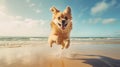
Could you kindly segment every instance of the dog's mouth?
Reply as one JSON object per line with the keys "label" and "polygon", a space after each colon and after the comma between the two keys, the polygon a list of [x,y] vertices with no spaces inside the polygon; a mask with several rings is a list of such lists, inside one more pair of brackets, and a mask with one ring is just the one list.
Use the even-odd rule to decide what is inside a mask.
{"label": "dog's mouth", "polygon": [[62,24],[58,23],[58,24],[62,29],[63,31],[67,25],[67,22],[66,24]]}

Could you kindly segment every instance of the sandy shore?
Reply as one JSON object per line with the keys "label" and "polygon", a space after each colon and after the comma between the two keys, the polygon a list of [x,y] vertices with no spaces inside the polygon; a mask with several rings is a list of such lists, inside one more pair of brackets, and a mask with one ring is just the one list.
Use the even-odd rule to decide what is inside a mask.
{"label": "sandy shore", "polygon": [[[10,41],[5,42],[1,41],[0,44],[3,44],[1,48],[0,49],[0,67],[120,67],[120,44],[116,44],[118,45],[111,43],[113,44],[106,45],[106,43],[97,44],[91,45],[94,43],[90,42],[84,42],[81,44],[79,44],[83,42],[76,42],[77,41],[72,42],[72,43],[69,49],[62,50],[61,51],[60,46],[54,45],[53,48],[50,48],[46,41],[41,42],[37,41],[27,41],[29,42],[23,41],[16,41],[8,42]],[[7,43],[7,45],[3,46]],[[11,45],[12,43],[12,47]],[[14,47],[13,45],[14,43]]]}
{"label": "sandy shore", "polygon": [[[33,46],[34,48],[34,46],[45,45],[43,44],[48,45],[47,40],[43,41],[0,41],[0,47],[7,47],[11,48],[18,47]],[[77,40],[71,40],[71,44],[74,45],[79,45],[77,44],[82,45],[95,45],[98,44],[96,45],[103,44],[120,44],[120,40],[81,40],[83,41]]]}

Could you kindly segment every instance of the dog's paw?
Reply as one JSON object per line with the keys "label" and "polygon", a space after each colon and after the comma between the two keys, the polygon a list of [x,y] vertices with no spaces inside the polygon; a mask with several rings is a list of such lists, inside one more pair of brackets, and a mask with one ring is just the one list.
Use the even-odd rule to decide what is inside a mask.
{"label": "dog's paw", "polygon": [[64,46],[62,45],[61,49],[64,49]]}
{"label": "dog's paw", "polygon": [[70,45],[68,43],[65,47],[66,49],[69,48]]}

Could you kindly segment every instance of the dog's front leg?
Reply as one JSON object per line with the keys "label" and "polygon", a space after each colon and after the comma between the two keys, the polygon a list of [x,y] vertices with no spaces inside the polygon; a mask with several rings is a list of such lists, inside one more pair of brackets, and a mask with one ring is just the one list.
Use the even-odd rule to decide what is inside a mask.
{"label": "dog's front leg", "polygon": [[70,40],[68,39],[64,41],[65,45],[66,50],[70,45]]}
{"label": "dog's front leg", "polygon": [[53,43],[54,42],[51,37],[49,37],[48,42],[50,46],[51,48]]}
{"label": "dog's front leg", "polygon": [[49,45],[50,43],[50,46],[51,48],[53,43],[59,44],[60,43],[59,38],[57,35],[50,35],[49,39],[48,40]]}

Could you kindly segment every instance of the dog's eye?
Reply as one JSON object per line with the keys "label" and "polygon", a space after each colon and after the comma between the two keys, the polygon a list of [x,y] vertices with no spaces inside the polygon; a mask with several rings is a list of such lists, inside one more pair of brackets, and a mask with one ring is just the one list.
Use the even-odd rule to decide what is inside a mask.
{"label": "dog's eye", "polygon": [[65,19],[68,20],[68,19],[65,15]]}
{"label": "dog's eye", "polygon": [[58,17],[58,20],[60,20],[60,17]]}

